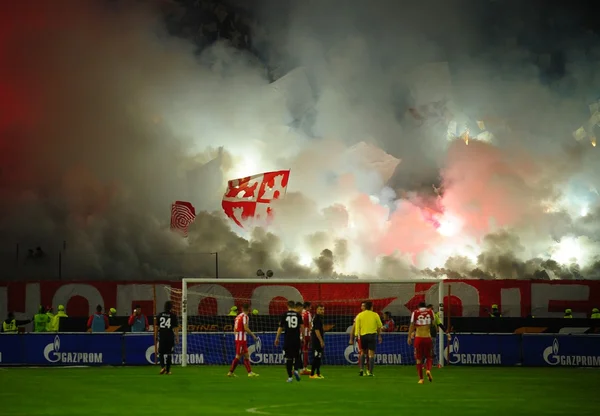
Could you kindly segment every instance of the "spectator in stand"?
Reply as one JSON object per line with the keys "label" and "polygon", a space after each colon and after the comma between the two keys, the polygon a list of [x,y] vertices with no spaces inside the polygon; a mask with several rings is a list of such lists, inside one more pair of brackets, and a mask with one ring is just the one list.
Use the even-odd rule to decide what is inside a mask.
{"label": "spectator in stand", "polygon": [[46,332],[49,319],[43,306],[42,307],[40,304],[38,313],[34,316],[34,332]]}
{"label": "spectator in stand", "polygon": [[63,305],[59,305],[57,309],[57,314],[53,316],[49,325],[48,326],[48,332],[58,332],[60,328],[60,319],[63,318],[68,318],[68,316],[65,311],[65,307]]}
{"label": "spectator in stand", "polygon": [[502,317],[502,316],[501,312],[500,312],[497,304],[493,304],[492,306],[491,313],[489,310],[488,312],[491,318],[492,317],[497,318]]}
{"label": "spectator in stand", "polygon": [[384,311],[384,321],[382,329],[382,332],[394,332],[395,330],[395,323],[390,312],[386,311],[385,313]]}
{"label": "spectator in stand", "polygon": [[87,327],[91,330],[92,333],[102,333],[109,329],[109,324],[108,317],[102,313],[102,305],[97,305],[96,309],[96,313],[90,316],[87,323]]}
{"label": "spectator in stand", "polygon": [[53,308],[51,305],[46,307],[46,315],[48,316],[48,320],[47,329],[46,327],[47,332],[54,332],[51,330],[52,326],[52,320],[54,317]]}
{"label": "spectator in stand", "polygon": [[235,305],[231,307],[228,316],[232,316],[237,317],[238,313],[238,309]]}
{"label": "spectator in stand", "polygon": [[573,318],[572,311],[569,307],[568,309],[566,309],[564,313],[564,317],[562,318]]}
{"label": "spectator in stand", "polygon": [[2,324],[2,332],[7,333],[18,333],[18,327],[32,322],[32,320],[16,320],[13,312],[9,312],[6,320]]}
{"label": "spectator in stand", "polygon": [[592,313],[590,317],[592,319],[600,319],[600,310],[597,308],[593,308],[592,311]]}
{"label": "spectator in stand", "polygon": [[131,332],[144,332],[148,331],[149,327],[148,320],[146,316],[142,314],[142,310],[140,305],[135,305],[135,308],[132,314],[129,318],[128,323],[131,328]]}

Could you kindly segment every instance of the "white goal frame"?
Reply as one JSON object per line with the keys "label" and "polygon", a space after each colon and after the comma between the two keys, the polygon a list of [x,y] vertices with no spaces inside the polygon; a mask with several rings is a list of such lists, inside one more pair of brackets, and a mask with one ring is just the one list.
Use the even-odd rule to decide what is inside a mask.
{"label": "white goal frame", "polygon": [[[181,333],[182,337],[181,342],[181,367],[187,367],[187,361],[188,310],[187,309],[188,285],[197,283],[208,284],[290,284],[298,283],[305,284],[358,284],[363,283],[394,284],[407,284],[430,283],[438,284],[438,298],[439,316],[443,324],[444,316],[444,298],[445,296],[443,279],[333,279],[329,280],[325,279],[259,279],[253,278],[249,279],[233,278],[182,278],[181,312],[182,316],[181,329]],[[438,333],[438,354],[440,367],[445,365],[444,349],[445,333],[440,329]]]}

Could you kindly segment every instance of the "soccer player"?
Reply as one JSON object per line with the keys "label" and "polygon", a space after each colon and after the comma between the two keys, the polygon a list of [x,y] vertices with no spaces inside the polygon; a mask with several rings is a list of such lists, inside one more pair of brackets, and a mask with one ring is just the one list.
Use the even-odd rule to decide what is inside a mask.
{"label": "soccer player", "polygon": [[431,328],[435,323],[435,319],[433,311],[426,306],[425,302],[421,302],[416,310],[411,313],[411,321],[409,329],[408,344],[411,345],[414,337],[414,348],[416,361],[416,365],[419,377],[418,384],[423,384],[423,360],[426,359],[426,374],[430,382],[433,381],[431,372],[433,361],[433,342],[431,336]]}
{"label": "soccer player", "polygon": [[367,376],[373,376],[374,361],[377,342],[382,343],[381,330],[383,326],[379,315],[372,311],[373,304],[368,300],[365,304],[365,310],[360,313],[356,318],[356,331],[360,337],[360,340],[363,351],[367,353],[369,358],[367,370],[366,372]]}
{"label": "soccer player", "polygon": [[[302,322],[303,328],[301,335],[301,345],[297,359],[294,362],[294,370],[298,371],[301,374],[310,374],[310,372],[304,370],[303,365],[303,356],[302,358],[303,347],[305,344],[311,342],[306,340],[306,328],[303,319]],[[300,314],[304,318],[302,313],[304,307],[302,302],[296,302],[294,310]]]}
{"label": "soccer player", "polygon": [[325,346],[324,337],[324,331],[323,318],[325,310],[324,305],[317,305],[316,314],[312,321],[312,338],[311,342],[313,347],[313,361],[312,361],[310,377],[312,379],[321,379],[325,378],[321,374],[320,370]]}
{"label": "soccer player", "polygon": [[[356,320],[357,316],[354,320],[353,325],[350,332],[350,336],[349,345],[353,345],[356,337],[356,341],[359,353],[358,361],[359,369],[359,377],[364,375],[363,369],[364,369],[365,354],[363,349],[361,345],[360,337],[356,330]],[[365,310],[365,302],[361,302],[361,312]],[[368,359],[367,364],[368,366]]]}
{"label": "soccer player", "polygon": [[178,335],[179,326],[177,316],[172,311],[173,303],[170,301],[166,301],[164,307],[164,311],[157,315],[158,331],[158,351],[161,368],[160,375],[164,374],[171,375],[172,355],[175,344],[179,342]]}
{"label": "soccer player", "polygon": [[301,314],[295,310],[296,304],[294,301],[288,301],[288,311],[282,315],[280,321],[275,340],[275,346],[279,346],[279,340],[282,332],[285,332],[284,343],[284,350],[286,361],[286,368],[288,376],[287,382],[292,382],[294,375],[297,381],[300,381],[300,376],[298,371],[294,369],[294,362],[300,358],[301,345],[304,328]]}
{"label": "soccer player", "polygon": [[242,306],[242,312],[237,315],[234,322],[235,346],[236,355],[227,374],[228,377],[235,377],[234,372],[242,357],[244,358],[244,365],[247,371],[249,377],[257,377],[258,375],[252,371],[250,363],[247,341],[247,333],[254,339],[255,343],[258,337],[249,329],[249,317],[250,307],[247,303]]}
{"label": "soccer player", "polygon": [[311,312],[310,313],[311,303],[309,302],[305,302],[301,312],[303,321],[304,329],[304,339],[302,351],[303,353],[303,363],[304,365],[301,374],[306,375],[311,373],[307,369],[309,362],[309,352],[311,341],[312,322],[313,318]]}

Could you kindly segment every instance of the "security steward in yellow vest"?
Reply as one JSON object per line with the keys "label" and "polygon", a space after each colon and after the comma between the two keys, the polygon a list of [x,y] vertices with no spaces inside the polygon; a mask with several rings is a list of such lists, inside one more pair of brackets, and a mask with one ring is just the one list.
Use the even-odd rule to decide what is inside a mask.
{"label": "security steward in yellow vest", "polygon": [[497,318],[502,317],[501,312],[500,312],[497,304],[493,304],[491,308],[491,312],[489,312],[490,317],[495,317]]}
{"label": "security steward in yellow vest", "polygon": [[592,313],[590,317],[592,319],[600,319],[600,310],[597,308],[593,308],[592,311]]}
{"label": "security steward in yellow vest", "polygon": [[8,318],[2,322],[2,333],[18,333],[18,327],[29,323],[33,320],[16,320],[13,312],[8,312]]}
{"label": "security steward in yellow vest", "polygon": [[571,309],[566,309],[564,313],[564,317],[562,318],[573,318],[572,311]]}
{"label": "security steward in yellow vest", "polygon": [[64,305],[59,305],[57,309],[58,309],[57,314],[53,316],[51,322],[48,324],[47,329],[48,332],[58,332],[60,328],[60,319],[63,318],[68,318],[68,315],[66,314]]}

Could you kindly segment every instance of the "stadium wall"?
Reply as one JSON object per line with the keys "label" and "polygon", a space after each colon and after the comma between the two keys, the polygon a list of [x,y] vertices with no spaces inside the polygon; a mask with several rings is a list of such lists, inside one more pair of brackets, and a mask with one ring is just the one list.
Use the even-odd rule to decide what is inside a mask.
{"label": "stadium wall", "polygon": [[[487,317],[486,309],[493,304],[499,304],[504,317],[525,317],[532,314],[538,317],[562,317],[565,308],[572,308],[575,318],[586,318],[593,307],[600,307],[600,281],[535,281],[513,280],[448,280],[452,294],[451,298],[446,297],[446,310],[454,317]],[[114,307],[123,315],[128,315],[135,304],[140,304],[145,311],[152,311],[153,285],[180,288],[181,282],[81,282],[45,281],[39,282],[0,283],[0,317],[6,316],[8,311],[16,312],[17,319],[28,319],[36,313],[39,305],[65,305],[69,316],[90,316],[98,303],[106,308]],[[435,284],[408,284],[398,285],[361,283],[358,279],[356,283],[345,285],[321,283],[317,284],[289,283],[287,293],[295,293],[298,301],[316,301],[339,302],[330,306],[338,307],[338,312],[328,306],[328,313],[345,314],[357,312],[361,301],[368,298],[377,300],[375,306],[377,310],[389,310],[396,317],[408,316],[417,304],[424,300],[434,304],[438,303]],[[267,279],[263,284],[199,284],[190,286],[192,291],[201,291],[209,296],[196,298],[188,304],[191,315],[195,309],[203,315],[226,315],[234,302],[251,301],[253,307],[260,310],[261,315],[272,315],[280,313],[285,306],[282,302],[274,302],[282,295],[281,285],[271,285]],[[156,289],[158,305],[169,299],[169,291]],[[217,294],[229,293],[231,297],[210,297],[211,292]]]}
{"label": "stadium wall", "polygon": [[[150,365],[154,363],[154,342],[152,334],[129,334],[117,333],[95,334],[0,334],[0,366],[49,366]],[[446,358],[450,365],[501,366],[600,367],[600,335],[524,334],[455,334],[445,349]],[[191,365],[200,364],[228,365],[234,357],[233,335],[229,333],[200,333],[189,335],[188,342],[189,350],[188,361]],[[414,357],[406,342],[406,333],[385,334],[384,342],[378,347],[376,358],[378,365],[414,365]],[[347,334],[326,334],[325,365],[352,365],[357,363],[357,350],[355,346],[349,346]],[[262,333],[260,346],[250,343],[250,360],[257,365],[283,365],[283,352],[273,345],[274,333]],[[177,365],[181,360],[181,354],[177,349],[173,360]]]}

